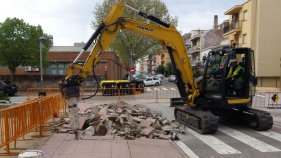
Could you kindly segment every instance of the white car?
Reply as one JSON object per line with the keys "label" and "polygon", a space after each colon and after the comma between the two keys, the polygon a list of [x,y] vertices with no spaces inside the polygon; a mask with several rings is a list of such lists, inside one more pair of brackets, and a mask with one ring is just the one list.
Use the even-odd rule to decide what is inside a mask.
{"label": "white car", "polygon": [[157,86],[161,84],[161,80],[157,77],[150,77],[152,78],[148,78],[144,79],[144,85],[147,86],[153,86],[153,85]]}

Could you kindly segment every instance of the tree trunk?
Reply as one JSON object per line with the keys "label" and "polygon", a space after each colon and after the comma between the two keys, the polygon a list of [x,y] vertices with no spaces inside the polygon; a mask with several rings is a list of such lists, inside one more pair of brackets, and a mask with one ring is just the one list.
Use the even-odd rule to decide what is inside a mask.
{"label": "tree trunk", "polygon": [[9,68],[10,70],[10,79],[11,83],[14,83],[14,76],[16,69],[17,68]]}

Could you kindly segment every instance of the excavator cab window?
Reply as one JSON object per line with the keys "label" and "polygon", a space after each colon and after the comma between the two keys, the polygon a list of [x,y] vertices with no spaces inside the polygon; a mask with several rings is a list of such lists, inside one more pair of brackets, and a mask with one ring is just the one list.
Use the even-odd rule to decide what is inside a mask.
{"label": "excavator cab window", "polygon": [[223,87],[222,86],[224,82],[222,78],[223,78],[225,70],[225,66],[227,57],[225,53],[224,52],[214,51],[212,52],[210,52],[207,58],[206,63],[205,71],[204,75],[205,80],[204,84],[205,96],[206,94],[208,98],[214,98],[221,99],[222,97],[222,91]]}
{"label": "excavator cab window", "polygon": [[254,95],[254,81],[255,77],[254,66],[254,59],[253,52],[249,49],[238,48],[233,50],[229,54],[228,66],[226,70],[225,87],[225,93],[228,98],[246,98],[250,97]]}

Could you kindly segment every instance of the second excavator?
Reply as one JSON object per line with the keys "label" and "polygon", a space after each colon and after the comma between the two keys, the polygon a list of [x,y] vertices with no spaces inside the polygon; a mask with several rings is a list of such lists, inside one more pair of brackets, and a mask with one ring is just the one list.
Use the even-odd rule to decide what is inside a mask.
{"label": "second excavator", "polygon": [[[255,130],[267,130],[271,128],[273,124],[272,116],[267,112],[251,108],[255,87],[257,81],[255,74],[254,52],[249,48],[222,48],[213,50],[205,57],[204,64],[204,73],[201,78],[195,79],[193,73],[192,68],[182,36],[172,24],[169,24],[152,15],[147,14],[131,7],[122,2],[118,2],[112,9],[108,16],[102,22],[86,44],[72,64],[69,65],[66,77],[59,83],[62,94],[68,102],[73,131],[77,131],[79,122],[78,117],[77,103],[79,102],[80,92],[80,85],[92,70],[95,65],[99,60],[101,54],[108,49],[112,41],[121,30],[126,30],[150,37],[158,41],[167,48],[177,79],[177,85],[181,98],[173,98],[171,104],[176,105],[174,113],[177,120],[181,123],[203,134],[211,134],[216,132],[219,118],[227,120],[242,122]],[[131,11],[135,11],[139,15],[152,21],[157,24],[150,24],[139,21],[123,16],[126,8]],[[80,56],[93,44],[94,46],[83,66],[76,63]],[[234,60],[239,68],[239,72],[231,67]]]}

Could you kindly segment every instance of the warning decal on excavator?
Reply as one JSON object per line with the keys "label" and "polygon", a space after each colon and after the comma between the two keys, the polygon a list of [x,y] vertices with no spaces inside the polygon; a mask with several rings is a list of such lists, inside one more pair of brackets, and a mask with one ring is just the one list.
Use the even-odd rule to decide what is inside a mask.
{"label": "warning decal on excavator", "polygon": [[274,94],[271,98],[274,103],[278,103],[279,99],[279,96],[276,94]]}

